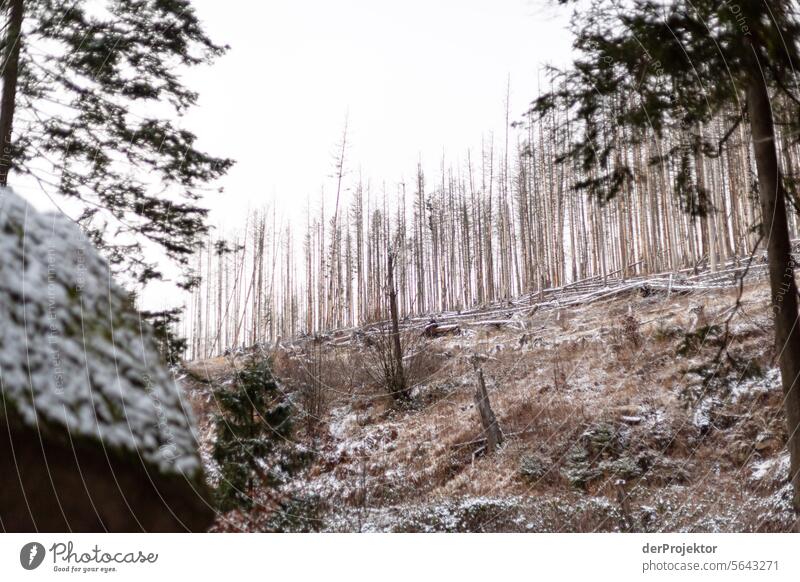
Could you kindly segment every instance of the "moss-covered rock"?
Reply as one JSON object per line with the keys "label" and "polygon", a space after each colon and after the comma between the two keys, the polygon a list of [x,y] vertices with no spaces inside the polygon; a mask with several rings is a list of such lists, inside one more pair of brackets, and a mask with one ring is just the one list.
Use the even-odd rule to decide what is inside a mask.
{"label": "moss-covered rock", "polygon": [[[202,529],[212,515],[205,501],[202,468],[197,449],[192,416],[176,381],[161,362],[150,333],[131,306],[128,294],[112,280],[108,266],[77,226],[64,216],[40,213],[8,189],[0,190],[0,287],[0,363],[3,399],[0,403],[0,433],[8,436],[0,447],[11,452],[3,462],[8,482],[23,483],[3,498],[0,511],[5,529],[42,529],[41,524],[53,523],[44,529],[58,530],[67,525],[72,529]],[[120,491],[116,502],[128,516],[127,520],[96,516],[109,513],[91,505],[103,487]],[[71,503],[69,491],[59,491],[59,483],[65,487],[81,484],[65,474],[87,472],[96,481],[84,484],[85,493],[71,492],[81,502]],[[28,492],[52,497],[21,503],[28,511],[15,511],[14,504],[26,500]],[[177,513],[165,496],[188,498],[173,504],[182,508]],[[42,489],[31,480],[42,478],[51,485]],[[53,466],[58,474],[47,480]],[[13,447],[28,456],[20,459]],[[55,516],[46,515],[55,508]]]}

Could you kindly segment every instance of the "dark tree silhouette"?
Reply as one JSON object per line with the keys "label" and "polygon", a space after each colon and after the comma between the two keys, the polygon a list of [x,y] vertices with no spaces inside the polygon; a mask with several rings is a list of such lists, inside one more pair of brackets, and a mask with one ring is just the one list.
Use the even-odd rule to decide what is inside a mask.
{"label": "dark tree silhouette", "polygon": [[[673,186],[689,211],[702,217],[709,210],[700,157],[720,155],[733,131],[743,120],[748,121],[757,170],[762,229],[766,242],[775,326],[775,340],[784,391],[795,510],[800,512],[800,336],[796,287],[786,213],[787,186],[778,163],[771,96],[779,94],[795,108],[790,123],[797,124],[800,101],[788,88],[794,84],[800,44],[800,19],[791,3],[749,0],[733,3],[717,0],[633,0],[622,5],[616,2],[598,2],[574,16],[575,44],[578,55],[570,69],[556,73],[562,80],[557,89],[541,96],[533,103],[533,111],[544,114],[558,107],[568,110],[577,121],[567,158],[579,162],[588,177],[579,184],[605,201],[623,192],[633,175],[622,146],[643,142],[649,130],[659,136],[670,130],[680,136],[676,143],[650,161],[656,164],[671,158],[679,163]],[[714,143],[704,138],[700,127],[731,108],[737,112],[724,136]]]}
{"label": "dark tree silhouette", "polygon": [[82,207],[80,222],[118,270],[124,269],[142,283],[163,275],[142,253],[144,240],[159,246],[170,259],[184,266],[200,238],[206,233],[206,210],[197,205],[206,185],[227,172],[233,161],[207,154],[196,147],[196,136],[177,121],[197,101],[197,94],[185,86],[179,74],[185,69],[209,63],[227,49],[209,39],[188,0],[106,0],[102,2],[46,0],[9,0],[0,2],[0,15],[6,20],[2,29],[2,68],[0,185],[7,185],[9,172],[34,177],[48,194],[66,197]]}

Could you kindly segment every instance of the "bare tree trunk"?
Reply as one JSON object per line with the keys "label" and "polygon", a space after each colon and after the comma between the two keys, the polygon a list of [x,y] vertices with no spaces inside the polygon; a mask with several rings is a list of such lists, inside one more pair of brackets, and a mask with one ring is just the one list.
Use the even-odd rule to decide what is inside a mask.
{"label": "bare tree trunk", "polygon": [[21,31],[23,16],[23,0],[10,0],[10,8],[8,30],[5,39],[6,51],[4,57],[2,76],[3,87],[0,99],[0,145],[0,186],[7,186],[9,173],[12,163],[12,139],[13,121],[16,103],[16,91],[18,78],[19,58],[21,39]]}
{"label": "bare tree trunk", "polygon": [[483,373],[482,368],[477,368],[478,383],[476,389],[475,399],[476,407],[480,415],[483,431],[487,439],[487,455],[493,452],[503,443],[503,435],[490,404]]}
{"label": "bare tree trunk", "polygon": [[775,346],[778,351],[787,421],[791,480],[794,490],[794,509],[800,514],[800,418],[800,389],[797,384],[800,373],[800,329],[798,325],[797,294],[785,206],[785,196],[777,160],[772,112],[768,92],[759,67],[755,61],[750,70],[751,76],[747,91],[748,108],[758,176],[759,194],[762,212],[762,227],[766,238],[772,306],[775,320]]}
{"label": "bare tree trunk", "polygon": [[399,321],[397,305],[397,295],[394,283],[394,252],[388,253],[388,291],[391,323],[392,347],[393,357],[395,361],[393,382],[391,387],[392,391],[392,396],[397,400],[407,400],[408,397],[403,366],[403,359],[399,328]]}

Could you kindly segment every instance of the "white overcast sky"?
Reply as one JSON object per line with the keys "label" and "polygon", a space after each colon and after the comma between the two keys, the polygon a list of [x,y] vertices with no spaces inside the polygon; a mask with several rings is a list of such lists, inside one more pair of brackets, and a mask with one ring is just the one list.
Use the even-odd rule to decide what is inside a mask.
{"label": "white overcast sky", "polygon": [[465,158],[467,148],[479,148],[482,134],[502,139],[504,128],[506,84],[510,76],[512,119],[519,117],[536,94],[542,65],[564,63],[571,43],[565,29],[568,13],[545,0],[271,0],[264,2],[221,2],[217,0],[194,0],[197,10],[214,40],[230,44],[232,50],[213,66],[193,71],[186,79],[200,94],[200,104],[185,123],[201,137],[200,145],[213,153],[235,158],[238,164],[222,182],[226,193],[208,197],[212,223],[227,229],[240,225],[247,209],[275,201],[289,219],[298,218],[310,194],[314,203],[322,190],[331,191],[335,149],[342,132],[346,115],[349,119],[348,169],[352,180],[360,173],[375,186],[385,181],[391,192],[402,178],[413,178],[418,158],[431,171],[438,169],[443,153],[451,161]]}
{"label": "white overcast sky", "polygon": [[[201,66],[185,73],[185,82],[200,95],[199,104],[181,123],[198,135],[201,149],[237,160],[235,167],[220,183],[225,193],[210,193],[203,203],[210,209],[210,223],[225,233],[243,226],[247,210],[275,204],[281,219],[305,223],[304,213],[309,196],[315,210],[321,193],[334,194],[334,155],[347,115],[349,126],[347,158],[348,186],[361,174],[378,193],[383,182],[391,193],[402,179],[413,180],[418,159],[434,181],[444,154],[447,164],[463,161],[469,148],[476,156],[482,140],[494,134],[497,146],[504,139],[506,84],[510,78],[510,118],[518,120],[536,95],[544,64],[566,64],[572,41],[566,29],[569,12],[548,0],[272,0],[262,2],[194,0],[194,6],[212,38],[232,48],[212,66]],[[164,290],[164,283],[147,289],[144,302],[153,308],[170,298],[180,301],[180,296]],[[14,186],[38,207],[52,206],[36,186],[22,182]]]}

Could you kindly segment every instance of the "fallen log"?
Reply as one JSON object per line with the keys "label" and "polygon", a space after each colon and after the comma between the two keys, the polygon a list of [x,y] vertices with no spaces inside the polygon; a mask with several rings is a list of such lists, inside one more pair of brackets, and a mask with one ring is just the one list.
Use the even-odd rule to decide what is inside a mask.
{"label": "fallen log", "polygon": [[459,325],[455,324],[440,324],[436,322],[431,322],[423,328],[422,336],[429,338],[433,338],[442,337],[448,335],[458,335],[461,330]]}

